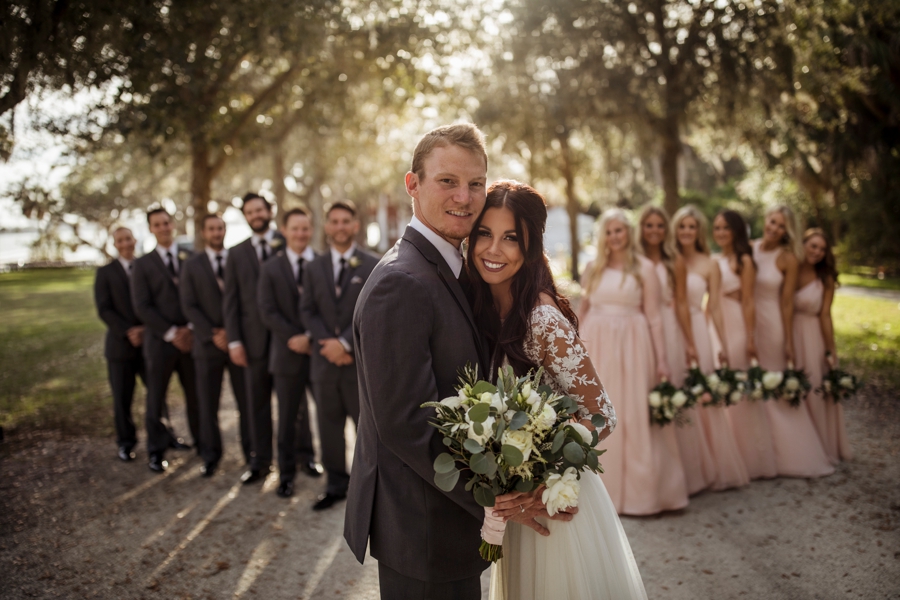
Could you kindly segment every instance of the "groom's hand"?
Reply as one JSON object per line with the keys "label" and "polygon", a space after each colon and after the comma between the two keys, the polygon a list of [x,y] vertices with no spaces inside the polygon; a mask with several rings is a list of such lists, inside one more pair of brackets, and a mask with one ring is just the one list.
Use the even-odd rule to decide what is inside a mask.
{"label": "groom's hand", "polygon": [[543,536],[549,536],[550,532],[546,527],[534,518],[540,516],[546,516],[546,511],[544,506],[540,501],[539,489],[535,491],[527,493],[514,492],[496,497],[493,509],[493,514],[507,521],[514,521],[532,529]]}

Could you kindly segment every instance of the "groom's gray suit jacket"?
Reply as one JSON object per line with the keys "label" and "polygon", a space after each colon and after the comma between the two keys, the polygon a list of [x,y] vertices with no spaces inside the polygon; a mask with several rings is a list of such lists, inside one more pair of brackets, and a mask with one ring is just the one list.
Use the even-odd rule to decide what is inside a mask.
{"label": "groom's gray suit jacket", "polygon": [[353,331],[360,395],[360,419],[346,511],[345,537],[358,560],[362,563],[369,541],[371,556],[395,571],[418,580],[438,582],[454,581],[478,575],[489,565],[478,554],[484,511],[464,489],[464,476],[450,494],[439,490],[434,483],[433,460],[445,450],[440,433],[427,422],[435,415],[433,409],[420,409],[420,404],[454,395],[460,366],[483,364],[485,354],[465,294],[439,251],[417,231],[408,227],[401,239],[376,266],[361,293],[355,309]]}

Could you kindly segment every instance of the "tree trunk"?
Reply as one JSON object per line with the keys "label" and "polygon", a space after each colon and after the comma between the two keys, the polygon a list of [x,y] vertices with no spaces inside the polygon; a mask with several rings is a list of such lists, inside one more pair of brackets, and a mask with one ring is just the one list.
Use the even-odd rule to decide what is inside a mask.
{"label": "tree trunk", "polygon": [[659,132],[662,146],[661,157],[661,173],[664,196],[664,208],[671,216],[678,209],[680,205],[678,174],[678,162],[681,149],[680,144],[678,121],[677,116],[673,114],[669,114],[660,121]]}
{"label": "tree trunk", "polygon": [[560,143],[561,165],[561,171],[565,180],[566,204],[566,209],[569,219],[569,229],[571,253],[571,273],[573,281],[580,282],[580,267],[579,263],[580,243],[578,232],[578,217],[581,212],[579,202],[575,192],[574,176],[571,161],[570,151],[568,143],[568,130],[557,137]]}
{"label": "tree trunk", "polygon": [[284,181],[286,176],[284,151],[281,138],[273,145],[271,153],[273,185],[273,190],[278,216],[283,215],[285,210],[286,190]]}
{"label": "tree trunk", "polygon": [[199,251],[206,247],[202,237],[202,225],[203,219],[208,212],[208,204],[211,198],[212,170],[209,163],[209,150],[205,140],[200,137],[192,138],[191,150],[191,204],[193,208],[194,236],[194,250]]}

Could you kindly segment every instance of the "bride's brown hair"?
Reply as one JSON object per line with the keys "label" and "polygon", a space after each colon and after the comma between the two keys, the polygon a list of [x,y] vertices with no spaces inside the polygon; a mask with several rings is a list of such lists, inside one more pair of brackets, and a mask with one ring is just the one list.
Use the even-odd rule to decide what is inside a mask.
{"label": "bride's brown hair", "polygon": [[[548,260],[543,249],[543,238],[547,217],[546,203],[541,195],[530,186],[513,180],[501,180],[492,184],[488,190],[484,209],[476,221],[468,241],[466,268],[471,282],[470,298],[476,322],[489,344],[492,368],[497,369],[505,356],[518,376],[523,376],[531,369],[537,368],[525,354],[524,347],[530,333],[530,313],[539,304],[542,291],[550,296],[565,317],[577,331],[578,320],[568,300],[557,291]],[[482,279],[474,265],[474,247],[483,216],[490,208],[507,208],[513,213],[518,244],[524,258],[522,266],[514,276],[511,286],[513,306],[503,323],[494,304],[489,285]],[[496,373],[491,373],[486,376],[492,379]]]}

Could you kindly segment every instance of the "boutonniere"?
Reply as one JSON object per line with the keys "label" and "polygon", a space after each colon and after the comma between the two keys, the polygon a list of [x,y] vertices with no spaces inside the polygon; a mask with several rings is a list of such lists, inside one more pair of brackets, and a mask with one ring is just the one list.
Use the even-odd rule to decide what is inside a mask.
{"label": "boutonniere", "polygon": [[270,248],[274,249],[278,250],[277,249],[281,247],[284,243],[282,239],[277,237],[272,239],[269,243]]}
{"label": "boutonniere", "polygon": [[348,260],[348,265],[352,268],[356,268],[360,265],[360,261],[358,257],[357,256],[353,256]]}
{"label": "boutonniere", "polygon": [[179,261],[184,261],[188,258],[188,254],[184,251],[179,251],[177,256],[178,256]]}

